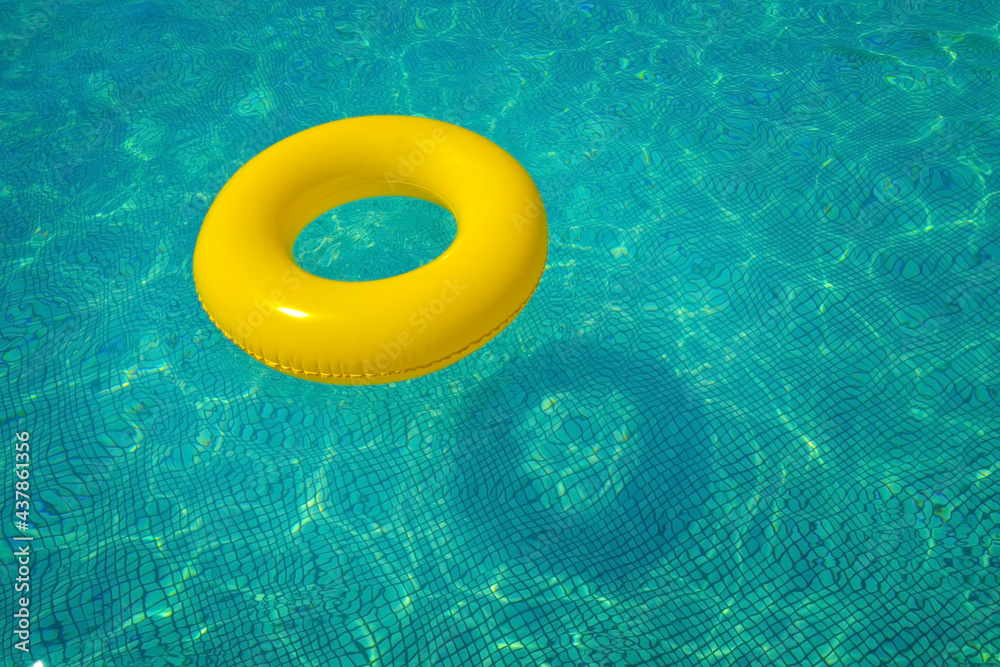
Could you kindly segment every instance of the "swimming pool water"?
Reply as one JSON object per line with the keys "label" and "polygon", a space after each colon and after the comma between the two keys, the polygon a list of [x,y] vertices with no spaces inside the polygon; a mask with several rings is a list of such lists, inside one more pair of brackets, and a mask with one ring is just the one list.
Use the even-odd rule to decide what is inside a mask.
{"label": "swimming pool water", "polygon": [[[16,610],[17,536],[30,538],[30,653],[15,648],[18,619],[3,613],[4,665],[538,665],[967,665],[1000,662],[1000,309],[1000,181],[1000,5],[994,2],[818,2],[540,3],[120,2],[0,1],[0,202],[4,308],[0,364],[6,469],[15,468],[15,433],[30,432],[30,528],[17,528],[14,475],[3,489],[7,610]],[[200,224],[214,196],[240,165],[284,136],[333,119],[383,113],[429,116],[468,127],[504,147],[531,172],[546,204],[550,233],[548,269],[527,309],[484,349],[435,374],[390,386],[317,386],[270,371],[225,339],[198,305],[190,261]],[[387,201],[331,213],[306,230],[295,252],[310,270],[405,271],[436,256],[455,232],[437,207]]]}

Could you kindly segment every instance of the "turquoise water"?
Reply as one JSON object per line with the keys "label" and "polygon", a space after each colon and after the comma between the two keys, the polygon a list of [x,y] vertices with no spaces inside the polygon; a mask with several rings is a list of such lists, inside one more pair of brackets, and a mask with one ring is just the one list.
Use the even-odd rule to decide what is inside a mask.
{"label": "turquoise water", "polygon": [[[6,468],[14,469],[16,432],[30,432],[30,529],[15,527],[13,475],[4,488],[5,537],[31,536],[30,655],[16,649],[12,613],[3,613],[3,665],[380,665],[933,665],[1000,663],[1000,336],[1000,181],[1000,3],[893,1],[867,3],[472,3],[108,2],[0,2],[0,183],[4,316],[0,368]],[[345,117],[385,113],[429,116],[476,130],[513,154],[533,176],[546,204],[550,230],[548,268],[528,308],[486,348],[429,377],[373,388],[315,385],[270,371],[226,340],[199,306],[190,265],[197,233],[212,199],[237,168],[272,143],[307,127]],[[436,256],[455,234],[446,211],[396,200],[334,212],[307,229],[296,250],[311,271],[404,272]],[[12,601],[18,543],[7,538],[2,557]]]}

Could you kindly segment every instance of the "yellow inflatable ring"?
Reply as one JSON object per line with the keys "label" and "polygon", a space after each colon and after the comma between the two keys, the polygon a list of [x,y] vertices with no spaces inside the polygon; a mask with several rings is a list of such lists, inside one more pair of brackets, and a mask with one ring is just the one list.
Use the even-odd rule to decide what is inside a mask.
{"label": "yellow inflatable ring", "polygon": [[[304,130],[264,150],[232,175],[211,205],[197,239],[193,263],[194,280],[201,303],[216,326],[246,352],[272,368],[300,378],[336,384],[375,384],[414,378],[446,367],[481,347],[508,325],[526,305],[542,276],[547,254],[547,226],[543,203],[531,177],[515,159],[497,145],[473,132],[441,121],[407,116],[364,116],[336,121]],[[367,282],[332,281],[304,272],[293,260],[293,243],[304,227],[325,211],[362,198],[396,195],[420,198],[447,208],[457,220],[457,237],[440,257],[406,274]]]}

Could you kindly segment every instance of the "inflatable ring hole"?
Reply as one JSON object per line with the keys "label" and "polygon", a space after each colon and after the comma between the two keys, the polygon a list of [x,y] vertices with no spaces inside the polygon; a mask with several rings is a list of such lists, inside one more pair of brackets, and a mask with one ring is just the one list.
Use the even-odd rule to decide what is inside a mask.
{"label": "inflatable ring hole", "polygon": [[293,247],[293,257],[298,266],[309,273],[327,279],[352,282],[377,280],[403,274],[423,266],[443,254],[456,238],[458,226],[453,215],[446,209],[431,202],[411,197],[389,196],[356,200],[327,211],[309,223],[297,237]]}

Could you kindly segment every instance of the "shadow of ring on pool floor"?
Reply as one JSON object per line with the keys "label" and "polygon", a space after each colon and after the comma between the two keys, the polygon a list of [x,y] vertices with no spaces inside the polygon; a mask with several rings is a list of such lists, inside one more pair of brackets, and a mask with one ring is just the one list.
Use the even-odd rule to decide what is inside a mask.
{"label": "shadow of ring on pool floor", "polygon": [[675,379],[663,360],[617,354],[593,345],[554,343],[511,365],[468,394],[458,430],[451,504],[467,519],[461,529],[472,561],[523,565],[612,580],[650,566],[676,544],[691,523],[702,515],[709,492],[709,427],[702,410]]}

